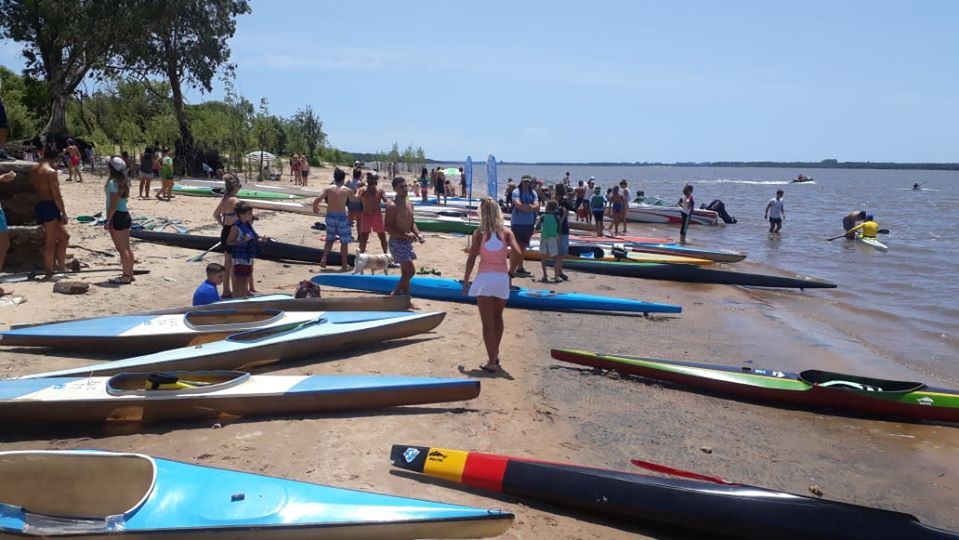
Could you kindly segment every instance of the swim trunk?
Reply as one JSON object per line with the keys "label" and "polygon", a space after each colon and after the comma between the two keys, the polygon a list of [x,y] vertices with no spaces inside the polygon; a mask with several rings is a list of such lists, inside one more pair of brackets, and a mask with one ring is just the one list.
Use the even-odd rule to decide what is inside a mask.
{"label": "swim trunk", "polygon": [[389,248],[395,262],[399,264],[407,262],[411,262],[417,258],[413,248],[412,241],[401,239],[389,239]]}
{"label": "swim trunk", "polygon": [[534,229],[534,225],[527,225],[515,224],[510,227],[513,232],[518,244],[524,248],[528,246],[532,237]]}
{"label": "swim trunk", "polygon": [[54,200],[39,200],[35,206],[35,215],[37,223],[41,224],[52,221],[58,221],[62,219],[62,215]]}
{"label": "swim trunk", "polygon": [[8,226],[6,218],[5,213],[1,207],[0,209],[0,233],[4,233],[8,231]]}
{"label": "swim trunk", "polygon": [[301,171],[301,175],[304,179],[308,178],[309,174],[309,172],[307,171]]}
{"label": "swim trunk", "polygon": [[363,234],[368,234],[372,231],[378,233],[385,233],[384,221],[382,213],[378,212],[373,214],[362,213],[360,217],[360,232]]}
{"label": "swim trunk", "polygon": [[241,278],[250,277],[252,276],[253,264],[240,264],[234,263],[233,268],[234,275]]}
{"label": "swim trunk", "polygon": [[597,222],[602,222],[604,218],[604,210],[594,210],[593,209],[592,214],[594,218]]}
{"label": "swim trunk", "polygon": [[681,225],[680,233],[683,237],[686,235],[691,221],[691,214],[681,213],[682,218]]}
{"label": "swim trunk", "polygon": [[541,238],[539,248],[539,252],[543,255],[547,257],[553,257],[557,256],[559,252],[558,241],[557,237],[550,237],[548,238]]}
{"label": "swim trunk", "polygon": [[623,210],[623,206],[624,205],[616,203],[618,204],[613,204],[612,207],[613,211],[618,214],[620,212]]}
{"label": "swim trunk", "polygon": [[560,256],[565,256],[569,255],[569,234],[561,234],[558,238],[558,247]]}
{"label": "swim trunk", "polygon": [[115,211],[111,220],[111,227],[113,230],[122,231],[130,228],[132,224],[132,220],[130,215],[128,212],[120,211]]}
{"label": "swim trunk", "polygon": [[230,231],[234,225],[230,225],[228,226],[222,226],[220,236],[220,246],[225,249],[227,248],[228,244],[228,239]]}
{"label": "swim trunk", "polygon": [[327,238],[328,243],[338,240],[343,244],[349,244],[352,240],[352,232],[349,220],[345,212],[329,212],[325,219]]}
{"label": "swim trunk", "polygon": [[81,159],[77,156],[71,156],[70,159],[70,163],[72,167],[76,167],[80,165]]}
{"label": "swim trunk", "polygon": [[441,183],[437,183],[435,187],[435,194],[438,195],[445,195],[445,184]]}
{"label": "swim trunk", "polygon": [[771,225],[781,226],[782,224],[782,219],[780,218],[769,218],[769,221]]}

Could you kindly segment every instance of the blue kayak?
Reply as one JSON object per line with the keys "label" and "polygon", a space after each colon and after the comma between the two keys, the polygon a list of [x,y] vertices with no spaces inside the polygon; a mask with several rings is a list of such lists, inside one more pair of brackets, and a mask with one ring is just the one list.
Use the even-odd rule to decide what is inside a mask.
{"label": "blue kayak", "polygon": [[[637,300],[608,297],[578,293],[568,293],[546,290],[529,289],[513,286],[507,305],[511,307],[551,311],[596,311],[646,313],[680,313],[683,307],[676,305],[652,303]],[[370,292],[391,293],[399,282],[399,276],[381,275],[323,274],[311,278],[317,284]],[[462,294],[462,282],[453,279],[424,277],[414,277],[411,282],[411,292],[414,297],[456,302],[475,303],[475,298]]]}
{"label": "blue kayak", "polygon": [[[510,527],[513,517],[510,513],[337,488],[261,475],[189,464],[139,454],[98,451],[25,451],[0,452],[0,536],[51,538],[109,538],[168,539],[174,537],[265,540],[295,538],[477,538],[500,535]],[[339,462],[340,466],[349,468],[349,458]]]}

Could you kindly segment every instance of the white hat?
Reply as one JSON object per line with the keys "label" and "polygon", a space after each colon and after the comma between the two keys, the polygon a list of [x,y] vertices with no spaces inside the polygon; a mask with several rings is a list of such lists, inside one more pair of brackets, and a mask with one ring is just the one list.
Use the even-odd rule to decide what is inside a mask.
{"label": "white hat", "polygon": [[110,163],[111,167],[118,172],[126,172],[127,166],[126,162],[122,158],[118,156],[111,157]]}

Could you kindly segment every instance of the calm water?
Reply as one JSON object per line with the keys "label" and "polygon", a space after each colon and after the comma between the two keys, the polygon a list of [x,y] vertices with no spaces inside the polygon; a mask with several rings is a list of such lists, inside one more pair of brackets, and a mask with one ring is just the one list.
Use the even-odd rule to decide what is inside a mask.
{"label": "calm water", "polygon": [[[749,253],[748,261],[798,273],[825,278],[840,285],[838,290],[807,293],[803,298],[820,304],[820,312],[834,319],[836,328],[845,328],[874,353],[952,381],[959,381],[959,250],[959,221],[954,213],[959,206],[959,172],[815,169],[656,167],[524,166],[502,165],[497,169],[501,190],[507,178],[530,174],[549,180],[559,180],[569,170],[574,184],[593,175],[604,188],[626,177],[634,194],[638,189],[667,200],[678,199],[684,182],[694,185],[697,205],[722,198],[728,211],[740,221],[736,224],[713,227],[693,226],[689,239],[696,244],[736,249]],[[879,238],[890,247],[886,253],[842,239],[827,243],[824,239],[842,234],[841,217],[858,208],[874,214],[881,227],[890,229],[890,234]],[[785,190],[786,219],[780,237],[769,237],[763,211],[777,189]],[[474,186],[485,186],[485,166],[474,166]],[[787,182],[801,172],[814,178],[816,183],[792,184]],[[923,191],[911,191],[912,182],[921,182]]]}

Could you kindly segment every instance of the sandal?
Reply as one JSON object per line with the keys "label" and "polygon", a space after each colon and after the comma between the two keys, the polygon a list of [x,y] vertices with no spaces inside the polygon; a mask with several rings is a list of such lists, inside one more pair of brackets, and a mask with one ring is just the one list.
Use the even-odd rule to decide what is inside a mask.
{"label": "sandal", "polygon": [[132,284],[132,276],[121,275],[120,277],[108,279],[110,284],[121,285]]}

